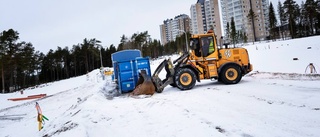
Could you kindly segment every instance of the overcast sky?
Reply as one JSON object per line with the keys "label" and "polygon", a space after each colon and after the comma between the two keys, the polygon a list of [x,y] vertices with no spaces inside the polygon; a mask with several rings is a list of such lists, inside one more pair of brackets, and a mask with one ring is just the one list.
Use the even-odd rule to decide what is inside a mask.
{"label": "overcast sky", "polygon": [[[11,28],[19,32],[20,41],[32,42],[36,50],[46,53],[51,49],[56,50],[58,46],[63,48],[67,46],[71,49],[72,45],[82,43],[84,38],[95,38],[101,41],[103,46],[107,47],[113,44],[116,46],[120,43],[120,38],[123,34],[130,38],[133,33],[148,31],[151,36],[151,38],[160,40],[160,29],[159,25],[162,24],[165,19],[172,18],[180,14],[186,14],[190,16],[190,6],[198,1],[196,0],[0,0],[0,31],[7,30]],[[275,6],[278,0],[272,0],[274,4]]]}

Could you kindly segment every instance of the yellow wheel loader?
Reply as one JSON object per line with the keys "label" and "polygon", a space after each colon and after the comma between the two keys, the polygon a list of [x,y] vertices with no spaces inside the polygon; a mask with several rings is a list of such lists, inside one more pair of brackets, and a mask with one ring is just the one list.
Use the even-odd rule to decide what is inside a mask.
{"label": "yellow wheel loader", "polygon": [[[215,79],[226,84],[235,84],[239,82],[244,75],[250,72],[253,68],[249,60],[249,56],[247,50],[244,48],[230,48],[227,44],[218,47],[216,38],[214,33],[212,32],[205,34],[200,34],[192,35],[190,39],[190,51],[185,53],[177,59],[172,62],[171,59],[165,59],[157,68],[153,74],[151,78],[156,90],[156,92],[161,93],[166,86],[169,85],[176,87],[182,90],[187,90],[192,89],[195,85],[197,80],[199,82],[204,79]],[[164,67],[167,73],[166,77],[163,81],[159,78],[159,74],[163,69]]]}

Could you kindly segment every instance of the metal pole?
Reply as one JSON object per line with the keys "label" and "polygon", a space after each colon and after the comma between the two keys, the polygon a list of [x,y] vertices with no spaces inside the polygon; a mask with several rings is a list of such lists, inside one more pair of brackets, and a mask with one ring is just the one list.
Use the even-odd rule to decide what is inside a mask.
{"label": "metal pole", "polygon": [[[2,63],[2,92],[4,95],[5,91],[5,87],[4,76],[3,63],[3,61]],[[1,60],[2,61],[2,57]]]}
{"label": "metal pole", "polygon": [[101,46],[100,48],[100,55],[101,67],[103,67],[102,56],[101,52],[102,48]]}
{"label": "metal pole", "polygon": [[178,30],[184,33],[185,34],[186,46],[186,52],[188,52],[188,44],[187,35],[186,31],[182,30]]}
{"label": "metal pole", "polygon": [[176,30],[177,30],[184,33],[185,34],[186,46],[186,52],[188,52],[188,42],[187,35],[186,31],[178,29],[173,29]]}
{"label": "metal pole", "polygon": [[186,42],[186,50],[188,53],[188,45],[187,34],[184,30]]}

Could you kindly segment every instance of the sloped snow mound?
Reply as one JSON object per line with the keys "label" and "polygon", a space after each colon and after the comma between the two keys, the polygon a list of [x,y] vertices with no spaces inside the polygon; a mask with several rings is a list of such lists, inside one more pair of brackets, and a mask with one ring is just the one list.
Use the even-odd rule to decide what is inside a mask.
{"label": "sloped snow mound", "polygon": [[250,73],[246,76],[257,78],[268,79],[276,79],[293,80],[320,80],[320,74],[304,74],[292,73],[288,73],[272,72],[262,72],[257,71]]}
{"label": "sloped snow mound", "polygon": [[104,93],[102,94],[107,98],[105,99],[111,100],[115,97],[120,96],[121,94],[118,89],[117,86],[118,85],[110,80],[112,79],[109,79],[101,89],[100,92]]}

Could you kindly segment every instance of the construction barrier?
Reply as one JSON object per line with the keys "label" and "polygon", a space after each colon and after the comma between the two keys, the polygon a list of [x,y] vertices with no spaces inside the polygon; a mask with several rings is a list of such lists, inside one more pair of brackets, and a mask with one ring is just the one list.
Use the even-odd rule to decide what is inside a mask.
{"label": "construction barrier", "polygon": [[39,94],[37,95],[31,95],[26,97],[20,98],[11,98],[7,100],[16,101],[28,100],[33,99],[42,98],[46,96],[46,94]]}

